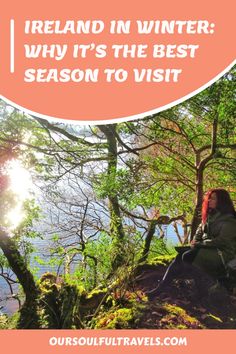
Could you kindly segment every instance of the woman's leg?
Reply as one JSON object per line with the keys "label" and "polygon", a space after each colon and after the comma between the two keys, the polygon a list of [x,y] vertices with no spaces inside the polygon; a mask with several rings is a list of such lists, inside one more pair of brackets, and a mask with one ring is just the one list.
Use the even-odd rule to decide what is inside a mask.
{"label": "woman's leg", "polygon": [[176,278],[181,278],[184,272],[186,274],[188,273],[192,275],[196,271],[197,273],[197,269],[191,265],[197,255],[198,249],[192,249],[188,251],[187,251],[182,254],[181,253],[177,255],[175,259],[171,262],[166,271],[162,279],[157,286],[152,290],[148,292],[148,295],[149,299],[153,298],[161,291],[172,282],[172,280]]}
{"label": "woman's leg", "polygon": [[178,254],[175,259],[171,262],[166,271],[163,277],[162,282],[162,283],[167,282],[165,283],[170,282],[178,275],[181,270],[182,266],[182,254]]}
{"label": "woman's leg", "polygon": [[188,251],[187,251],[182,254],[178,254],[176,257],[171,263],[167,269],[166,272],[163,277],[162,281],[168,282],[172,281],[175,277],[178,278],[184,270],[184,266],[183,262],[191,265],[196,256],[198,251],[197,249],[192,249]]}
{"label": "woman's leg", "polygon": [[183,262],[188,264],[192,264],[198,252],[198,249],[194,248],[192,249],[187,251],[182,254],[182,258]]}
{"label": "woman's leg", "polygon": [[181,272],[182,264],[183,264],[182,259],[182,255],[180,254],[178,254],[175,259],[171,262],[166,271],[162,279],[155,288],[148,292],[147,293],[149,299],[154,299],[161,289],[162,291],[164,287],[165,286],[169,285],[172,280],[176,277],[178,276],[179,272]]}

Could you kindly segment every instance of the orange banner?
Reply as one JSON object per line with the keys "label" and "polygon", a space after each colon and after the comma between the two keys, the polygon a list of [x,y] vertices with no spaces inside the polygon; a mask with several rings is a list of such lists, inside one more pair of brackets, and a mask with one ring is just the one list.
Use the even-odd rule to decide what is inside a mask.
{"label": "orange banner", "polygon": [[30,354],[79,353],[83,354],[102,353],[114,354],[119,352],[130,354],[135,353],[146,353],[150,354],[154,353],[183,354],[196,354],[210,352],[217,354],[227,353],[228,354],[235,353],[235,330],[116,330],[112,331],[108,330],[101,331],[93,330],[35,330],[4,330],[0,332],[1,348],[1,352]]}
{"label": "orange banner", "polygon": [[214,81],[232,66],[235,56],[235,48],[232,44],[234,20],[233,0],[217,1],[199,0],[191,3],[187,0],[173,1],[158,1],[154,0],[138,1],[91,1],[81,2],[73,0],[67,3],[43,0],[39,1],[17,0],[4,3],[4,10],[0,14],[0,93],[4,99],[31,114],[93,123],[115,120],[123,120],[142,117],[168,108],[195,94]]}

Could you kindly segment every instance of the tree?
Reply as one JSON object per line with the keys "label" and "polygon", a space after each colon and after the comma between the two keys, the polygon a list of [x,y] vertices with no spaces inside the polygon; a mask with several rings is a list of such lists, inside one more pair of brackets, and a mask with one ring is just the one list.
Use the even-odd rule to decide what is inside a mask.
{"label": "tree", "polygon": [[[125,124],[130,133],[136,137],[136,151],[142,151],[141,159],[139,159],[139,174],[143,176],[141,187],[135,197],[138,204],[139,200],[146,200],[146,205],[150,207],[154,204],[162,212],[167,213],[173,216],[179,213],[186,214],[189,218],[193,212],[191,235],[193,236],[200,221],[201,207],[204,190],[212,187],[223,186],[234,192],[235,188],[235,122],[235,70],[226,75],[215,84],[184,103],[167,111],[162,112],[136,124],[131,122]],[[143,199],[144,184],[148,190]],[[195,207],[193,211],[192,207],[195,197]]]}
{"label": "tree", "polygon": [[[90,281],[90,288],[107,279],[108,273],[113,273],[121,265],[147,261],[154,236],[163,237],[163,226],[172,223],[181,242],[187,242],[189,234],[189,225],[193,236],[200,219],[200,211],[204,190],[217,186],[223,186],[235,193],[235,92],[235,72],[233,70],[215,84],[189,100],[171,109],[138,121],[82,128],[78,126],[51,122],[37,117],[31,118],[4,105],[2,111],[0,142],[0,152],[3,159],[14,158],[21,158],[27,167],[33,169],[34,178],[43,195],[47,208],[45,219],[50,225],[52,255],[59,256],[66,273],[73,271],[73,264],[80,265],[81,279],[85,282],[84,272]],[[105,248],[104,239],[106,239],[108,250],[106,255],[109,259],[104,262]],[[184,237],[180,235],[178,223],[184,227]],[[105,273],[103,266],[105,262],[107,266]]]}

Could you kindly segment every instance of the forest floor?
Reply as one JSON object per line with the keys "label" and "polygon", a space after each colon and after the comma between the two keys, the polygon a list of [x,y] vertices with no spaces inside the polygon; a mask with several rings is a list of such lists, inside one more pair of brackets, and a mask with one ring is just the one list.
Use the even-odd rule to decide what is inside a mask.
{"label": "forest floor", "polygon": [[[236,295],[228,291],[223,287],[216,283],[208,284],[204,278],[201,289],[197,288],[194,279],[189,278],[187,274],[179,279],[174,281],[167,287],[158,293],[154,299],[148,299],[147,303],[141,312],[139,321],[138,328],[154,329],[167,328],[189,328],[232,329],[236,329]],[[136,291],[142,292],[146,294],[155,287],[162,278],[166,269],[164,266],[159,266],[146,265],[137,270],[135,285]]]}
{"label": "forest floor", "polygon": [[0,316],[0,329],[19,328],[69,329],[69,328],[88,329],[236,329],[236,294],[228,291],[211,279],[206,277],[194,279],[190,272],[178,274],[179,278],[174,280],[164,289],[160,289],[152,300],[148,294],[158,283],[162,279],[167,267],[166,263],[157,264],[146,264],[138,266],[129,276],[123,272],[123,278],[119,281],[115,280],[110,290],[104,289],[95,289],[91,292],[80,297],[78,302],[78,290],[76,286],[68,284],[48,273],[41,278],[41,294],[38,300],[38,309],[37,313],[40,317],[37,323],[30,317],[30,327],[28,322],[29,318],[19,326],[19,312],[14,314],[11,318]]}

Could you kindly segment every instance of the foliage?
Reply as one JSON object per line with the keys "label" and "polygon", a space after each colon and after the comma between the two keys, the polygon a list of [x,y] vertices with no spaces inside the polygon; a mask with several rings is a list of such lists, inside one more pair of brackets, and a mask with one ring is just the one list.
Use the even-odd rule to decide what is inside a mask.
{"label": "foliage", "polygon": [[171,243],[168,242],[168,240],[162,238],[154,237],[152,241],[152,246],[149,253],[147,260],[148,263],[153,263],[157,262],[158,264],[163,261],[165,265],[167,260],[168,263],[168,260],[173,258],[176,254],[176,252]]}

